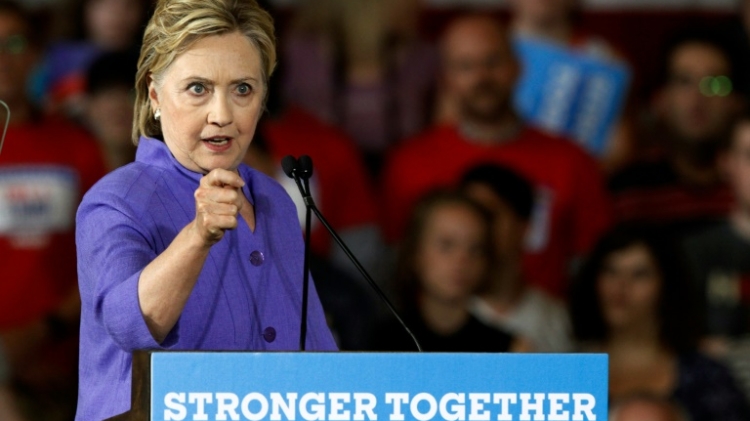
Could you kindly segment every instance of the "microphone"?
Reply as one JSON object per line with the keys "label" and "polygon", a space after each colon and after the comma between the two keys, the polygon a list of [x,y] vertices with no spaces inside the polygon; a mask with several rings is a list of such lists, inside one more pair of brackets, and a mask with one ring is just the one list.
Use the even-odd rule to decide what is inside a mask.
{"label": "microphone", "polygon": [[0,100],[0,106],[2,106],[6,111],[6,116],[4,128],[2,132],[2,136],[0,136],[0,153],[1,153],[4,142],[7,132],[7,130],[9,126],[11,113],[9,108],[8,106],[4,101]]}
{"label": "microphone", "polygon": [[281,162],[283,171],[288,177],[293,178],[297,167],[298,163],[297,159],[290,155],[283,157]]}
{"label": "microphone", "polygon": [[301,155],[298,161],[299,163],[299,169],[301,172],[301,178],[308,179],[312,177],[313,173],[313,168],[312,159],[307,155]]}
{"label": "microphone", "polygon": [[[297,161],[292,156],[285,157],[282,161],[282,166],[286,165],[289,166],[289,171],[284,166],[284,171],[289,177],[294,179],[302,196],[307,209],[306,230],[307,234],[306,239],[306,262],[309,248],[310,211],[314,212],[316,216],[332,237],[365,279],[378,296],[385,304],[411,338],[416,346],[419,353],[423,351],[419,342],[380,287],[376,283],[336,232],[330,225],[317,207],[310,193],[309,186],[309,179],[313,173],[313,165],[312,160],[308,155],[302,155]],[[306,302],[308,275],[308,270],[306,264],[305,275],[305,283],[303,287],[303,320],[306,320]],[[303,188],[300,177],[304,178],[306,188]],[[295,161],[297,165],[294,169],[290,167]],[[304,337],[299,340],[303,343]],[[287,164],[283,163],[287,160]]]}

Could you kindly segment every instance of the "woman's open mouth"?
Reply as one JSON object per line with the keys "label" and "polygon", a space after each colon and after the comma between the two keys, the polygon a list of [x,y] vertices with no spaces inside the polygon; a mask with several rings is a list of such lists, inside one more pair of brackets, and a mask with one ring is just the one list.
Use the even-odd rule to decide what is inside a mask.
{"label": "woman's open mouth", "polygon": [[215,152],[221,152],[227,150],[231,146],[232,138],[226,137],[211,137],[213,138],[202,139],[203,143],[211,150]]}

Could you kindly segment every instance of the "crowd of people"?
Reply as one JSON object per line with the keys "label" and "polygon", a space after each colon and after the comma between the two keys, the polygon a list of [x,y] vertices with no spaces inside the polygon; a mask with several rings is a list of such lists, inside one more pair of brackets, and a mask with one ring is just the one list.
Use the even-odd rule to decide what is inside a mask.
{"label": "crowd of people", "polygon": [[[531,39],[593,61],[627,67],[628,59],[607,41],[578,27],[576,16],[585,12],[575,0],[510,0],[502,13],[457,11],[434,38],[421,29],[426,7],[419,0],[303,0],[282,11],[261,1],[276,19],[279,65],[270,82],[265,111],[244,162],[276,179],[295,201],[302,230],[306,208],[294,182],[284,175],[279,162],[285,155],[309,155],[316,165],[310,188],[318,207],[397,306],[426,351],[475,352],[600,352],[609,354],[611,420],[750,421],[750,114],[746,64],[750,62],[750,1],[744,1],[733,26],[691,25],[663,40],[662,62],[653,64],[660,81],[647,100],[631,96],[611,125],[605,152],[597,155],[566,135],[532,123],[518,112],[514,96],[528,64],[519,56],[519,44]],[[49,20],[66,15],[48,5],[32,7],[18,0],[0,0],[0,99],[11,107],[10,124],[0,159],[0,417],[7,421],[70,420],[75,412],[78,371],[80,311],[74,220],[83,196],[105,173],[133,162],[134,85],[143,28],[151,10],[150,0],[81,0],[70,6],[69,31],[39,31],[39,27],[59,28]],[[311,238],[313,280],[340,350],[416,351],[412,341],[369,290],[356,268],[319,223],[313,222]]]}

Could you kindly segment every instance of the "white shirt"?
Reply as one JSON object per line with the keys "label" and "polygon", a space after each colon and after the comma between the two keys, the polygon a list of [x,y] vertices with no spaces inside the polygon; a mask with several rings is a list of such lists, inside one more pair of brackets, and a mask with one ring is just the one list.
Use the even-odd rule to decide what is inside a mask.
{"label": "white shirt", "polygon": [[518,304],[511,312],[503,315],[497,313],[489,304],[479,297],[474,297],[469,304],[471,313],[480,320],[489,325],[497,327],[514,335],[523,337],[531,341],[536,352],[553,353],[569,352],[573,350],[573,342],[571,336],[571,325],[568,313],[563,304],[539,290],[529,287],[525,291]]}

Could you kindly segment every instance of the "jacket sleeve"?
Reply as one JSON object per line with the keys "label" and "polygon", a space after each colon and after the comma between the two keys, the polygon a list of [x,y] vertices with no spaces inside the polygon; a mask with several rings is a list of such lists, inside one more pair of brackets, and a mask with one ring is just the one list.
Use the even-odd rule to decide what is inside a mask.
{"label": "jacket sleeve", "polygon": [[76,238],[79,274],[79,287],[81,292],[82,306],[89,306],[89,314],[93,314],[96,324],[101,325],[115,343],[123,350],[129,352],[139,349],[152,349],[169,348],[178,342],[178,325],[175,326],[162,344],[157,343],[149,331],[141,311],[138,295],[138,284],[141,272],[157,255],[152,236],[143,227],[143,223],[129,210],[130,206],[123,200],[114,196],[104,198],[100,195],[96,200],[83,200],[77,215]]}

